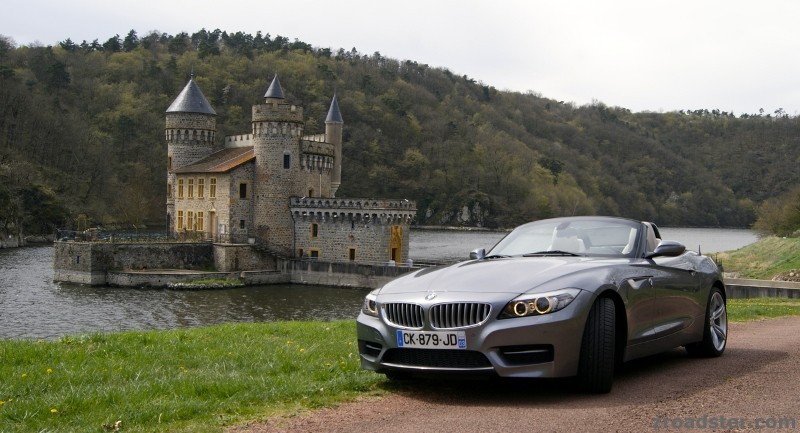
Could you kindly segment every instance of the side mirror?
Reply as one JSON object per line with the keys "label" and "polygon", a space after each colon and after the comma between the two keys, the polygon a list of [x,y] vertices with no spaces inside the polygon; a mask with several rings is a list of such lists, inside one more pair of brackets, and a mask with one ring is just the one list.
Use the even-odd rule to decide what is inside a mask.
{"label": "side mirror", "polygon": [[682,254],[686,251],[686,247],[678,241],[665,240],[660,243],[655,249],[654,251],[646,254],[645,258],[651,258],[663,256],[668,257],[674,257],[678,256]]}
{"label": "side mirror", "polygon": [[469,257],[470,259],[474,260],[478,259],[479,260],[484,258],[486,253],[484,248],[480,248],[470,252]]}

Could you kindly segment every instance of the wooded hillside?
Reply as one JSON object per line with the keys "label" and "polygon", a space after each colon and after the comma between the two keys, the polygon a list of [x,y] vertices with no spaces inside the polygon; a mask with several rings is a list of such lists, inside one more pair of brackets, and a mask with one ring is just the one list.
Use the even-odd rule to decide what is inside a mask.
{"label": "wooded hillside", "polygon": [[506,92],[445,69],[348,50],[317,49],[305,43],[279,36],[201,30],[193,34],[149,34],[140,38],[135,31],[100,42],[77,44],[68,39],[55,46],[16,46],[10,37],[0,37],[0,230],[24,225],[26,233],[47,232],[56,227],[84,228],[99,224],[163,223],[165,211],[166,145],[163,138],[164,112],[194,72],[198,84],[218,114],[218,137],[250,132],[250,105],[260,102],[274,74],[278,73],[288,100],[305,107],[307,134],[324,133],[324,118],[332,96],[336,92],[345,122],[343,182],[337,196],[410,198],[418,201],[418,224],[507,227],[538,218],[578,214],[609,214],[656,221],[661,225],[746,227],[754,222],[756,205],[800,185],[800,120],[782,112],[737,114],[704,109],[663,113],[638,113],[597,102],[584,106],[556,101],[539,94]]}

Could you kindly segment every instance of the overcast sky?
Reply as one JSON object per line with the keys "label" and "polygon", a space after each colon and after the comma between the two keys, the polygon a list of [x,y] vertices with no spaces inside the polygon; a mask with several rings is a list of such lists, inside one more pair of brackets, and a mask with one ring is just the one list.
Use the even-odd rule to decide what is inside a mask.
{"label": "overcast sky", "polygon": [[118,33],[122,38],[133,28],[141,37],[153,30],[173,35],[183,31],[190,34],[202,29],[280,35],[322,48],[355,48],[364,55],[379,51],[383,56],[446,68],[456,74],[465,75],[501,90],[532,91],[549,98],[583,105],[596,101],[637,111],[667,111],[704,108],[740,113],[771,113],[780,108],[790,115],[800,115],[800,2],[793,0],[661,0],[516,0],[392,1],[370,0],[214,0],[132,0],[111,2],[107,0],[13,0],[3,4],[0,20],[0,33],[21,45],[36,43],[52,45],[69,38],[78,43],[98,39],[101,43]]}

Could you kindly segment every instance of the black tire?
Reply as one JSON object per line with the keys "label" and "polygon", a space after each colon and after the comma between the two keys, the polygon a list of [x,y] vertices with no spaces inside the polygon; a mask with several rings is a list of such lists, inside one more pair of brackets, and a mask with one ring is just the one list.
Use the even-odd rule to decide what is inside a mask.
{"label": "black tire", "polygon": [[692,356],[701,357],[719,357],[724,353],[726,346],[728,333],[726,301],[719,288],[715,287],[711,290],[707,303],[703,334],[703,338],[700,342],[689,344],[685,346],[686,351]]}
{"label": "black tire", "polygon": [[609,298],[598,298],[591,308],[583,334],[578,371],[578,384],[584,391],[592,393],[609,393],[612,387],[615,366],[616,332],[615,303]]}

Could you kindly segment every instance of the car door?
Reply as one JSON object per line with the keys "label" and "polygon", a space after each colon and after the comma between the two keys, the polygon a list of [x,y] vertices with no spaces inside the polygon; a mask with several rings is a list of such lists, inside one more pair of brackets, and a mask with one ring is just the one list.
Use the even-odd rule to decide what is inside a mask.
{"label": "car door", "polygon": [[652,337],[653,331],[653,322],[655,303],[655,292],[653,284],[653,277],[654,273],[649,264],[643,262],[638,265],[634,265],[627,269],[625,275],[620,275],[620,292],[625,294],[627,306],[628,343],[634,345],[646,341]]}
{"label": "car door", "polygon": [[653,331],[653,337],[659,338],[681,330],[689,326],[695,318],[695,314],[698,310],[698,299],[700,287],[699,280],[696,275],[697,271],[693,259],[695,253],[685,253],[676,257],[656,257],[651,259],[654,272],[653,282],[655,297]]}

